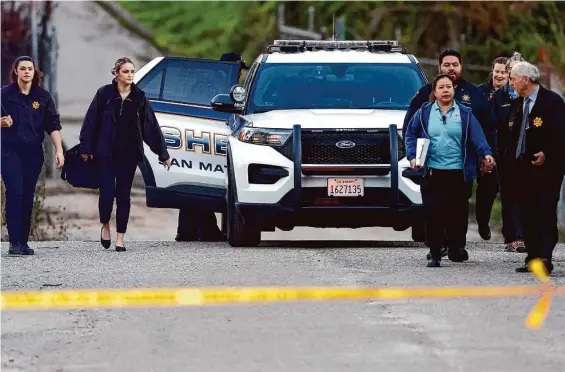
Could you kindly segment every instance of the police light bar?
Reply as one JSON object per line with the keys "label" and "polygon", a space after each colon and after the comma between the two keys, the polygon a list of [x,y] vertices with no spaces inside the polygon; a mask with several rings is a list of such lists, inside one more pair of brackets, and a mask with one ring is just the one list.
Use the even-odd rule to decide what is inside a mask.
{"label": "police light bar", "polygon": [[287,47],[315,49],[321,50],[328,49],[365,49],[379,51],[403,52],[404,48],[395,40],[359,40],[347,41],[325,40],[274,40],[273,47]]}

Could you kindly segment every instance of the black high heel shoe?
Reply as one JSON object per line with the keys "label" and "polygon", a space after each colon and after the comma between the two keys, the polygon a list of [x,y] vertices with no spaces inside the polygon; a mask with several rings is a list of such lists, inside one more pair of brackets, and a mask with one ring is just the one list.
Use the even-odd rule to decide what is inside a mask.
{"label": "black high heel shoe", "polygon": [[115,248],[116,251],[118,252],[122,252],[126,251],[126,250],[125,246],[120,246],[116,245]]}
{"label": "black high heel shoe", "polygon": [[102,246],[106,249],[108,249],[111,245],[111,240],[105,240],[102,238],[103,234],[102,233],[104,226],[101,227],[100,238],[100,242]]}

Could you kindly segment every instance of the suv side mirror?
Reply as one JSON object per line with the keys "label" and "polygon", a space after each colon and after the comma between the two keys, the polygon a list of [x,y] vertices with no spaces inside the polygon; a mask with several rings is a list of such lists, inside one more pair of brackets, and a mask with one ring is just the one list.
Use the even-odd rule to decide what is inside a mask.
{"label": "suv side mirror", "polygon": [[237,113],[241,112],[241,108],[236,106],[230,95],[231,94],[217,94],[211,101],[211,106],[214,111],[233,113]]}

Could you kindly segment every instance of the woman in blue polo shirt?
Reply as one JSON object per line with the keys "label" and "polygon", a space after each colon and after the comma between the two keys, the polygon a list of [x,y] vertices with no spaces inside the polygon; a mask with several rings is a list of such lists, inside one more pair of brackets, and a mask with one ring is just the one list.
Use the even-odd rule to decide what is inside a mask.
{"label": "woman in blue polo shirt", "polygon": [[33,255],[34,251],[28,245],[36,185],[44,162],[43,146],[44,131],[50,135],[56,148],[56,159],[57,167],[62,168],[64,161],[64,157],[60,132],[61,128],[59,116],[51,95],[40,86],[41,73],[37,68],[32,58],[25,56],[17,58],[10,71],[11,84],[2,88],[1,93],[2,112],[1,117],[1,173],[6,189],[6,218],[10,244],[9,249],[9,254],[25,255]]}
{"label": "woman in blue polo shirt", "polygon": [[468,253],[465,248],[468,223],[469,203],[473,182],[477,175],[477,163],[480,157],[490,172],[495,165],[491,149],[486,140],[483,130],[470,109],[454,100],[455,94],[452,77],[442,74],[433,80],[431,101],[423,105],[413,116],[408,126],[405,139],[407,156],[412,168],[416,167],[415,159],[417,138],[426,138],[430,140],[425,167],[425,175],[422,180],[421,187],[426,224],[426,236],[431,256],[428,267],[440,267],[442,245],[447,235],[448,257],[451,261],[460,262],[468,260]]}

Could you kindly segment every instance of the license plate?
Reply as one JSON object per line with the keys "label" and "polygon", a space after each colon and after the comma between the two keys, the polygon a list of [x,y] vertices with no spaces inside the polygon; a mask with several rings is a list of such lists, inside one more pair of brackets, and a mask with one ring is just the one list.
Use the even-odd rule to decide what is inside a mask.
{"label": "license plate", "polygon": [[328,196],[347,197],[356,197],[364,195],[364,178],[329,178],[327,188]]}

